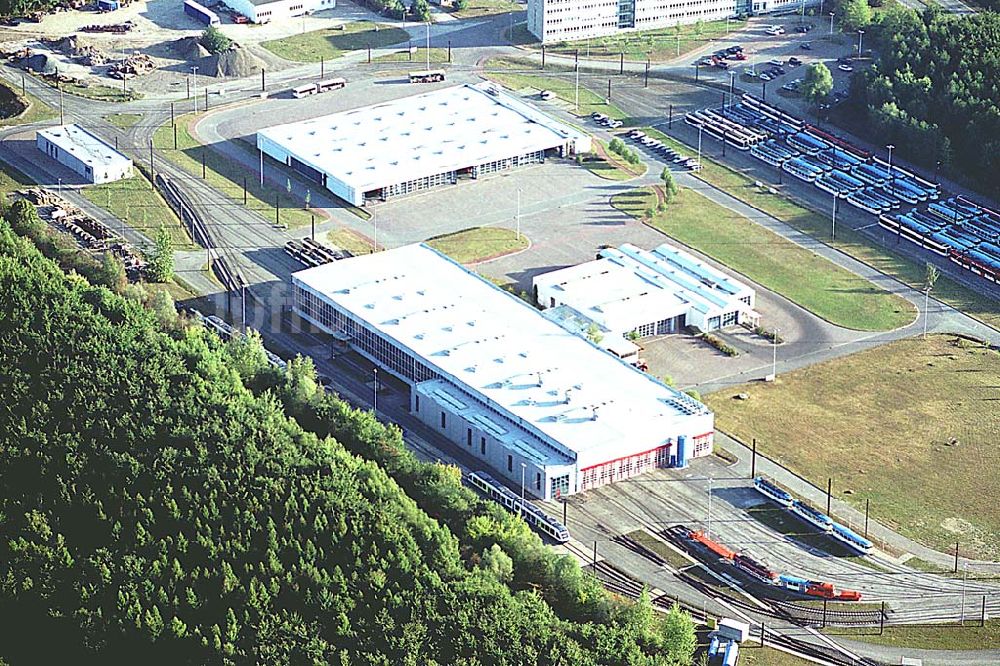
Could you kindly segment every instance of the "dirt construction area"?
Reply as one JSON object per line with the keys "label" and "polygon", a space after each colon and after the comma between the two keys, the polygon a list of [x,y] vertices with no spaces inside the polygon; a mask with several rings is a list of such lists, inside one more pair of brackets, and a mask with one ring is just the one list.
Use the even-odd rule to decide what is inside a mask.
{"label": "dirt construction area", "polygon": [[[182,0],[138,0],[116,11],[101,13],[91,10],[67,10],[48,14],[37,23],[24,22],[17,26],[0,28],[0,48],[8,53],[24,48],[30,49],[32,55],[44,55],[61,74],[87,83],[120,86],[122,82],[109,77],[109,63],[131,57],[149,58],[153,65],[149,72],[129,80],[127,88],[154,95],[176,90],[184,84],[184,77],[190,75],[192,66],[199,65],[199,75],[213,75],[212,68],[203,66],[190,46],[204,30],[205,26],[184,13]],[[262,25],[236,24],[224,4],[213,8],[222,20],[221,31],[245,50],[251,71],[237,72],[233,76],[245,76],[255,73],[262,65],[271,73],[292,65],[257,46],[261,42],[359,20],[376,19],[374,15],[345,1],[334,9],[299,18]],[[60,40],[75,35],[85,43],[90,57],[81,57],[71,49],[61,48]],[[83,32],[84,26],[113,26],[129,25],[123,32]]]}

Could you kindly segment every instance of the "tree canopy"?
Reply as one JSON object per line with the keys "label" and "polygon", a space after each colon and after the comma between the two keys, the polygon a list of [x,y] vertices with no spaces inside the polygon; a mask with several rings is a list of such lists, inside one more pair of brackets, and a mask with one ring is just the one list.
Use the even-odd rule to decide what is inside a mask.
{"label": "tree canopy", "polygon": [[833,88],[833,81],[832,74],[826,64],[821,62],[809,65],[801,88],[803,97],[814,104],[818,104],[830,94]]}
{"label": "tree canopy", "polygon": [[[390,453],[400,445],[398,431],[317,388],[309,361],[295,361],[286,376],[266,365],[256,336],[224,344],[199,326],[164,332],[157,317],[137,303],[64,273],[0,220],[0,413],[0,617],[6,632],[0,655],[12,663],[103,663],[122,661],[173,664],[622,664],[647,665],[689,663],[690,617],[650,616],[646,604],[615,604],[584,577],[575,559],[550,554],[519,519],[468,494],[450,467],[414,464]],[[355,450],[369,447],[409,484],[420,474],[423,500],[433,496],[443,520],[466,521],[459,536],[423,511],[379,465],[345,450],[341,437]],[[523,584],[533,564],[549,571],[540,593]],[[567,595],[562,608],[546,602]]]}
{"label": "tree canopy", "polygon": [[852,82],[852,102],[864,133],[882,143],[895,143],[901,157],[932,168],[937,161],[955,171],[991,197],[1000,195],[1000,180],[996,176],[1000,163],[1000,15],[989,10],[966,16],[952,16],[929,8],[921,14],[896,4],[881,14],[870,30],[877,58],[874,68],[856,74]]}

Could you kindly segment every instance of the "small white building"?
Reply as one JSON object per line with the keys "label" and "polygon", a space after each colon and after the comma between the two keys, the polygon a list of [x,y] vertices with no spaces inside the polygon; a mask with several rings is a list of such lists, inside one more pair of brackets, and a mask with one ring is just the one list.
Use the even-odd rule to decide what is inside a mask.
{"label": "small white building", "polygon": [[754,310],[755,294],[753,289],[678,248],[665,243],[650,252],[627,243],[619,248],[602,249],[597,260],[535,276],[533,283],[535,300],[544,309],[567,305],[615,336],[626,336],[634,331],[641,337],[673,333],[687,326],[706,331],[742,324],[755,325],[760,317]]}
{"label": "small white building", "polygon": [[131,177],[134,173],[132,160],[78,125],[70,124],[39,130],[36,135],[36,147],[53,159],[79,173],[90,183],[99,184]]}
{"label": "small white building", "polygon": [[233,10],[245,16],[252,22],[258,24],[267,23],[271,21],[311,14],[315,12],[335,8],[337,0],[224,0],[224,4]]}
{"label": "small white building", "polygon": [[455,86],[304,121],[265,128],[256,133],[258,149],[357,207],[363,205],[366,199],[387,199],[417,191],[453,184],[464,178],[478,178],[487,174],[543,162],[550,155],[564,156],[591,150],[590,136],[550,117],[526,102],[507,94],[492,83]]}

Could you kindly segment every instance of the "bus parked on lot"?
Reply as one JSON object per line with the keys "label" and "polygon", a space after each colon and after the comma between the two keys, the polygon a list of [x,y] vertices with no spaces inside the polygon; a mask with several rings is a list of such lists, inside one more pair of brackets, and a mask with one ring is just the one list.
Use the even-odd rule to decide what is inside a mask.
{"label": "bus parked on lot", "polygon": [[410,83],[419,83],[440,82],[445,80],[445,72],[442,70],[428,70],[426,71],[410,72],[409,77]]}
{"label": "bus parked on lot", "polygon": [[221,22],[217,14],[198,3],[193,0],[185,0],[183,7],[184,13],[194,18],[205,25],[214,26],[219,26]]}
{"label": "bus parked on lot", "polygon": [[321,81],[317,84],[318,93],[322,93],[332,90],[344,88],[346,85],[346,79],[342,78],[335,78]]}

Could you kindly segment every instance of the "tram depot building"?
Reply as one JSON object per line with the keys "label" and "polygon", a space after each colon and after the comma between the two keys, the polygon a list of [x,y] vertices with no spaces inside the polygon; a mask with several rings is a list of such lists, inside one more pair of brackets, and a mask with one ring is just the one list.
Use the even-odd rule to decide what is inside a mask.
{"label": "tram depot building", "polygon": [[566,156],[590,151],[590,136],[549,117],[536,108],[504,92],[491,83],[451,87],[303,121],[266,128],[257,132],[257,146],[261,151],[353,205],[362,206],[367,199],[383,200],[421,190],[453,184],[464,178],[477,178],[486,174],[544,161],[548,155]]}
{"label": "tram depot building", "polygon": [[548,500],[604,485],[660,467],[685,467],[691,459],[711,453],[714,424],[713,413],[699,401],[665,384],[554,321],[515,296],[500,289],[422,243],[309,268],[292,275],[295,311],[322,331],[347,342],[357,352],[410,386],[410,412],[516,485],[523,480],[526,493]]}

